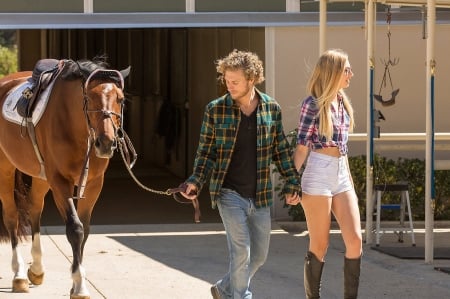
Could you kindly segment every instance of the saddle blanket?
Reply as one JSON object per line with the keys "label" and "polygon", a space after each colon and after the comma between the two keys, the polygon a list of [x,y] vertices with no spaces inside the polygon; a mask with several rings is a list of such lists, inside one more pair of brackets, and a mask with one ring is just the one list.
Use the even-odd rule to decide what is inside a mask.
{"label": "saddle blanket", "polygon": [[[5,119],[11,122],[18,124],[25,124],[23,117],[18,114],[17,107],[17,103],[22,96],[22,92],[27,88],[31,88],[32,84],[31,82],[26,81],[19,85],[8,94],[2,108],[2,114]],[[53,86],[54,80],[50,85],[45,88],[45,90],[41,91],[40,95],[38,99],[36,99],[35,107],[32,113],[32,122],[34,126],[38,123],[44,112],[48,102],[49,96]]]}

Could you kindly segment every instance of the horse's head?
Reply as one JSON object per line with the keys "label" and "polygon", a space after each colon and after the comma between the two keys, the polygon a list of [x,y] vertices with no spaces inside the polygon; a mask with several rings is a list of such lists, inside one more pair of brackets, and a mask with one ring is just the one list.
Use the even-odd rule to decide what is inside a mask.
{"label": "horse's head", "polygon": [[90,73],[89,77],[85,80],[85,112],[90,130],[91,137],[97,158],[111,158],[117,146],[120,130],[122,130],[124,97],[123,89],[124,87],[123,79],[129,74],[129,68],[122,71],[98,69]]}

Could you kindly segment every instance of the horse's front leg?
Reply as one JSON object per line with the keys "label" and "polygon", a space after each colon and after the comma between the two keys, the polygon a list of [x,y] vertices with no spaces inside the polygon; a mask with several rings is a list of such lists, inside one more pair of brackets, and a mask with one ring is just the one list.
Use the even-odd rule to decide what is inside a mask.
{"label": "horse's front leg", "polygon": [[[81,226],[83,229],[83,237],[81,242],[80,249],[81,254],[79,257],[78,271],[72,273],[73,280],[73,291],[71,299],[86,299],[90,297],[80,295],[78,296],[74,296],[77,288],[86,290],[86,286],[85,271],[82,265],[84,248],[90,232],[90,222],[92,211],[98,198],[101,191],[103,185],[103,181],[104,177],[102,175],[97,177],[90,181],[86,188],[84,193],[85,197],[77,202],[77,212],[72,214],[78,215],[78,221],[81,221]],[[75,258],[73,264],[75,267]]]}
{"label": "horse's front leg", "polygon": [[43,282],[45,271],[45,269],[42,257],[43,255],[43,249],[41,243],[41,236],[39,232],[33,233],[32,242],[31,252],[32,258],[32,263],[28,269],[27,276],[31,283],[35,285],[41,285]]}
{"label": "horse's front leg", "polygon": [[72,198],[69,198],[68,201],[70,209],[67,214],[66,229],[66,235],[72,248],[73,255],[72,270],[71,268],[73,284],[71,291],[71,299],[89,299],[90,295],[86,283],[86,275],[85,270],[81,263],[82,263],[82,248],[84,237],[84,229],[82,224],[79,218]]}

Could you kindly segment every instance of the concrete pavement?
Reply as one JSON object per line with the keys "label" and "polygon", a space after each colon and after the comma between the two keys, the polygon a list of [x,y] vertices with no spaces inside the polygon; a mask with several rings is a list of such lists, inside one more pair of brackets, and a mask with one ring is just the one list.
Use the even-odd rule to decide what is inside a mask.
{"label": "concrete pavement", "polygon": [[[225,234],[220,223],[192,224],[97,225],[93,227],[85,248],[84,261],[92,299],[198,299],[211,298],[209,286],[223,275],[228,265]],[[370,249],[369,245],[365,245],[360,287],[360,298],[369,299],[387,298],[398,299],[433,299],[450,298],[450,275],[434,270],[435,266],[450,267],[450,260],[437,260],[432,264],[426,264],[421,260],[407,260],[395,258]],[[251,286],[256,299],[284,299],[305,298],[303,286],[303,259],[308,243],[307,234],[302,223],[289,223],[273,222],[270,253],[267,262],[254,278]],[[65,235],[65,228],[61,226],[47,226],[42,228],[42,240],[45,251],[44,260],[47,269],[44,283],[40,286],[31,287],[28,294],[11,294],[11,252],[9,244],[0,244],[0,299],[32,298],[33,299],[68,298],[71,285],[70,273],[71,251]],[[329,299],[342,298],[342,286],[343,246],[339,231],[333,230],[323,275],[322,298]],[[440,244],[450,246],[450,234],[448,230],[434,238]],[[28,242],[20,247],[25,260],[30,261],[30,246]],[[395,242],[394,237],[384,236],[381,242]],[[416,233],[417,244],[423,241],[423,234]],[[409,238],[405,235],[405,243],[401,245],[406,247]]]}

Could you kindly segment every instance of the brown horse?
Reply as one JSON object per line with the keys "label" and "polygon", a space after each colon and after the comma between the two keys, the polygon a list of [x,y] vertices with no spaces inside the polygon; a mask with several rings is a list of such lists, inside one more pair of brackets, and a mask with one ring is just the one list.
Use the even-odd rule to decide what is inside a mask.
{"label": "brown horse", "polygon": [[[82,263],[84,246],[89,235],[91,214],[102,188],[106,169],[122,132],[124,96],[123,89],[123,79],[129,74],[129,69],[121,71],[108,70],[105,62],[100,60],[80,61],[63,60],[56,63],[52,76],[53,82],[46,107],[38,122],[34,125],[26,122],[30,117],[24,119],[22,124],[9,121],[4,117],[0,117],[0,192],[1,206],[0,233],[3,241],[11,241],[13,254],[12,261],[12,269],[14,273],[12,288],[13,292],[28,292],[29,281],[36,286],[42,283],[45,269],[42,260],[42,250],[40,240],[40,220],[46,194],[50,189],[58,210],[64,221],[66,228],[66,234],[72,248],[73,256],[71,271],[72,280],[71,299],[90,298]],[[18,72],[0,79],[0,109],[4,106],[5,98],[31,79],[32,72]],[[31,255],[33,259],[28,271],[17,246],[21,239],[32,233]],[[26,196],[21,196],[18,186],[22,186],[18,172],[28,175],[31,179]]]}

